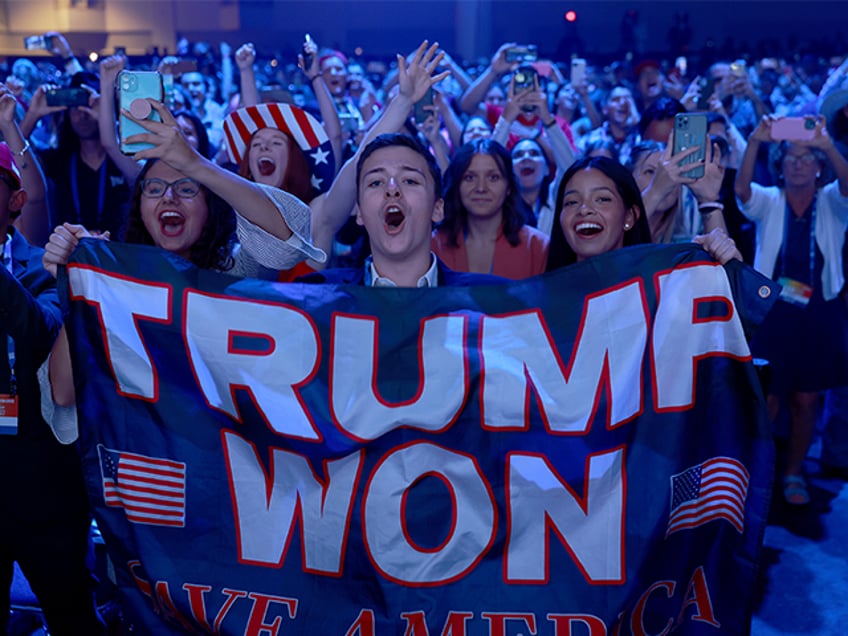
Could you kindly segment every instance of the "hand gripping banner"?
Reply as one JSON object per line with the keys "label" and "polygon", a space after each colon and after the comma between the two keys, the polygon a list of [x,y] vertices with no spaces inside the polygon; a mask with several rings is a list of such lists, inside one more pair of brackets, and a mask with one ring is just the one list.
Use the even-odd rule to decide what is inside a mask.
{"label": "hand gripping banner", "polygon": [[153,248],[84,239],[62,278],[77,389],[80,438],[89,495],[108,549],[126,610],[139,633],[176,634],[379,636],[487,635],[744,634],[749,630],[752,588],[766,517],[773,458],[762,398],[745,331],[760,321],[777,295],[772,284],[739,263],[719,267],[694,245],[628,248],[541,277],[497,286],[401,289],[259,282],[196,269],[177,257]]}

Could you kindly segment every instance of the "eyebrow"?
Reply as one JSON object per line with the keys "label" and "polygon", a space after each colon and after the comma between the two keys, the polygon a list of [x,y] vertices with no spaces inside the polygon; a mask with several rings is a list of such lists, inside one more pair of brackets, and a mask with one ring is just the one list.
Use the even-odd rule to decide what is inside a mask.
{"label": "eyebrow", "polygon": [[[388,170],[383,166],[378,166],[367,171],[363,174],[362,178],[366,178],[376,173],[384,173]],[[420,169],[410,166],[401,166],[400,169],[401,172],[413,172],[425,177],[427,176],[424,171]]]}
{"label": "eyebrow", "polygon": [[[599,191],[607,191],[611,193],[615,193],[612,189],[606,186],[598,186],[593,188],[589,191],[593,193]],[[567,196],[578,191],[574,189],[570,189],[572,190],[567,190],[563,196]]]}

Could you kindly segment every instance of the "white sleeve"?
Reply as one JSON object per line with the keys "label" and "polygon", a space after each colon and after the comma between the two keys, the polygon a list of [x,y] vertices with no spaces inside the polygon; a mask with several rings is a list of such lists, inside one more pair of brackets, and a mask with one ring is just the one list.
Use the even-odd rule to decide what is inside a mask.
{"label": "white sleeve", "polygon": [[[769,187],[765,187],[752,181],[751,186],[751,196],[748,202],[744,204],[737,196],[737,203],[740,210],[746,217],[752,220],[757,221],[772,213],[779,199],[779,190],[776,186]],[[783,210],[778,210],[779,214]]]}
{"label": "white sleeve", "polygon": [[241,248],[260,264],[265,267],[278,270],[288,269],[307,258],[320,263],[326,262],[327,255],[311,243],[311,211],[307,205],[292,195],[278,188],[257,183],[278,209],[293,235],[284,241],[251,222],[236,212],[237,222],[237,233]]}

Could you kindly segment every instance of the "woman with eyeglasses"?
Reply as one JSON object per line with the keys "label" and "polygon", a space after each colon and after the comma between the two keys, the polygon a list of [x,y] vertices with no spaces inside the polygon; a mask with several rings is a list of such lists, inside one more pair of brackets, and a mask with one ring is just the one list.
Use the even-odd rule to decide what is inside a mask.
{"label": "woman with eyeglasses", "polygon": [[[216,270],[240,276],[274,278],[277,270],[291,267],[306,258],[322,259],[326,256],[309,242],[309,208],[297,198],[279,189],[251,182],[218,166],[199,154],[186,140],[172,114],[160,103],[149,100],[152,109],[160,114],[161,123],[147,119],[140,120],[125,112],[149,132],[127,138],[130,143],[150,143],[150,147],[135,154],[135,158],[146,162],[137,179],[132,193],[126,242],[156,246],[185,258],[199,268]],[[63,327],[50,358],[50,377],[54,402],[59,406],[72,406],[75,402],[67,335]],[[66,224],[56,228],[45,247],[43,266],[55,276],[58,265],[64,265],[81,238],[91,236],[83,226]]]}
{"label": "woman with eyeglasses", "polygon": [[[804,130],[809,139],[784,140],[799,134],[779,132],[778,117],[764,117],[751,135],[735,183],[735,191],[742,204],[741,211],[756,224],[755,268],[782,284],[781,298],[758,332],[753,348],[754,354],[769,360],[771,369],[768,403],[770,414],[775,419],[784,399],[787,403],[790,422],[790,433],[783,471],[783,494],[787,504],[805,505],[810,499],[802,468],[813,437],[820,391],[848,383],[848,364],[843,333],[847,310],[839,296],[845,284],[842,256],[848,217],[848,164],[838,151],[828,133],[824,117],[808,119]],[[763,143],[776,143],[771,150],[771,167],[778,185],[768,188],[752,182],[758,150]],[[836,181],[827,179],[831,169],[835,173]]]}

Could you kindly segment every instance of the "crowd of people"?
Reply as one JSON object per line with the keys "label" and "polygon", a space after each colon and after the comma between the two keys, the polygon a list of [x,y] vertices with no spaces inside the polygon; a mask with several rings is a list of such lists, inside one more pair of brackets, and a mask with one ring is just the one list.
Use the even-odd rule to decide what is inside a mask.
{"label": "crowd of people", "polygon": [[[271,280],[419,287],[473,284],[534,276],[629,245],[697,241],[719,262],[744,261],[783,286],[780,300],[752,341],[753,353],[771,363],[767,391],[770,416],[789,422],[781,495],[790,506],[810,502],[803,469],[823,403],[827,403],[822,465],[844,476],[848,468],[848,367],[845,338],[848,303],[845,238],[848,214],[848,56],[818,83],[786,59],[725,59],[702,69],[683,69],[671,61],[643,60],[636,64],[593,65],[571,76],[571,60],[539,60],[516,42],[501,45],[484,68],[465,66],[428,41],[394,61],[353,59],[307,38],[297,61],[267,59],[249,43],[211,55],[132,60],[120,54],[82,65],[61,33],[47,34],[55,58],[17,59],[0,92],[0,224],[4,238],[2,341],[0,393],[21,401],[14,434],[0,439],[0,455],[7,482],[26,485],[3,495],[1,590],[9,590],[12,562],[18,560],[43,606],[53,634],[102,633],[90,596],[85,559],[87,517],[79,463],[69,439],[51,431],[40,412],[39,394],[48,393],[56,407],[51,419],[74,408],[74,384],[56,290],[50,280],[83,236],[153,245],[183,257],[198,267]],[[163,98],[121,110],[115,94],[127,70],[160,72]],[[702,146],[674,151],[675,115],[706,111],[708,127]],[[49,97],[55,87],[82,88],[88,95],[84,105],[58,106]],[[800,134],[786,136],[783,122],[803,117]],[[699,177],[685,160],[702,149]],[[140,125],[137,134],[122,138],[124,121]],[[8,614],[0,602],[0,632]]]}

